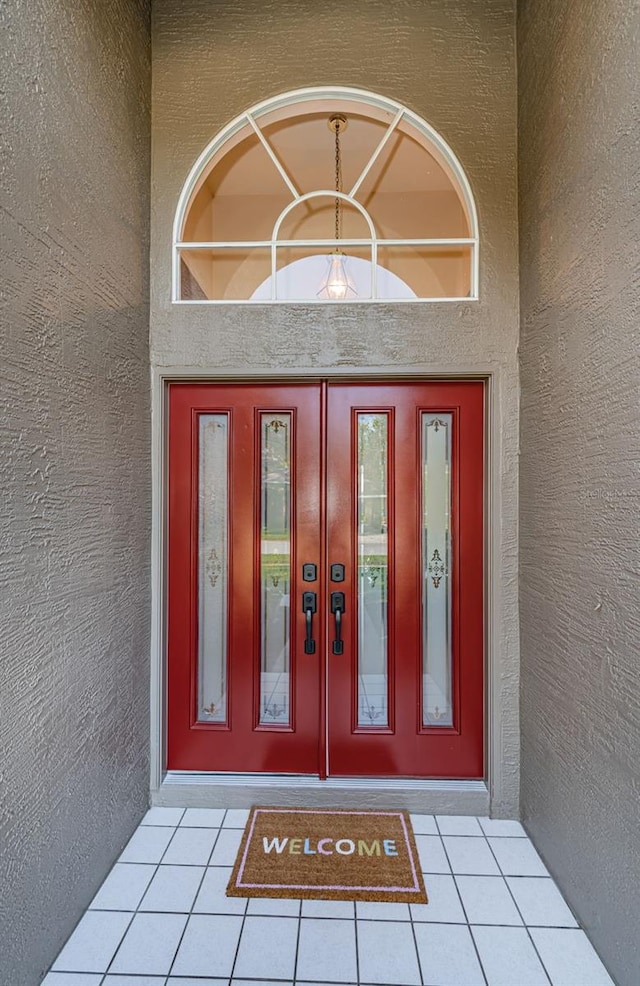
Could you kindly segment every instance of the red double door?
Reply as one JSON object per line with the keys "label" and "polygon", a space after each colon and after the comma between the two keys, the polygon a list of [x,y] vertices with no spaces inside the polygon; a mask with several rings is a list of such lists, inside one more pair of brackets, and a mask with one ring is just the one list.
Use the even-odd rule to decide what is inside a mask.
{"label": "red double door", "polygon": [[183,770],[428,778],[480,778],[484,774],[483,541],[484,392],[481,381],[417,383],[172,384],[169,395],[168,629],[168,769]]}

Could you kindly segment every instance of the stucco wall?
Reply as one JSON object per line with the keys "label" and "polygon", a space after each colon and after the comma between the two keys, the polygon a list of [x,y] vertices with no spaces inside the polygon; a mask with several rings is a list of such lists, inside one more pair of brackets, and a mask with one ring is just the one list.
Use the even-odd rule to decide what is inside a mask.
{"label": "stucco wall", "polygon": [[[503,769],[499,779],[494,772],[494,812],[514,813],[518,805],[517,445],[518,421],[516,349],[518,330],[516,160],[515,17],[512,0],[398,0],[356,0],[350,2],[303,0],[239,0],[233,4],[202,0],[156,0],[153,17],[153,129],[151,352],[155,369],[182,368],[208,374],[233,370],[243,373],[311,372],[319,374],[359,367],[391,373],[411,366],[428,372],[494,372],[494,504],[497,520],[492,536],[495,595],[492,601],[495,669],[492,704],[502,710],[492,749]],[[318,307],[172,306],[170,302],[172,221],[181,187],[202,148],[230,119],[260,100],[298,87],[339,84],[373,90],[403,103],[421,115],[445,137],[465,168],[477,201],[481,236],[480,302],[425,305]]]}
{"label": "stucco wall", "polygon": [[75,3],[39,0],[2,5],[0,26],[3,34],[2,91],[2,355],[0,417],[2,422],[0,563],[2,594],[0,650],[0,982],[12,986],[34,986],[62,944],[142,814],[148,800],[149,454],[148,348],[149,16],[145,0]]}
{"label": "stucco wall", "polygon": [[619,984],[637,986],[640,967],[640,940],[638,936],[640,705],[638,647],[640,620],[638,597],[640,479],[638,471],[638,424],[640,413],[640,250],[640,87],[639,83],[640,5],[624,0],[601,3],[531,0],[522,4],[519,19],[522,358],[521,503],[522,790],[524,822]]}

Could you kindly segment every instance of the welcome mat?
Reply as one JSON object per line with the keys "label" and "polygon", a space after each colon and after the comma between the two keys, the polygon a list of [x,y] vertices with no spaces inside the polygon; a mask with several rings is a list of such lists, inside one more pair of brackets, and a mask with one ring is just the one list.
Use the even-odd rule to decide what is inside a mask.
{"label": "welcome mat", "polygon": [[409,815],[403,811],[370,811],[252,807],[227,890],[227,896],[254,897],[282,897],[427,903],[427,899]]}

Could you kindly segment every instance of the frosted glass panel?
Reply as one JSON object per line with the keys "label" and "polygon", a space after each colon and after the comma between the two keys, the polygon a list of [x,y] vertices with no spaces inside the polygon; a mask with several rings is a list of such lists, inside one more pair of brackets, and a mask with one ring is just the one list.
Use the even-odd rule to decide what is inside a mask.
{"label": "frosted glass panel", "polygon": [[357,417],[357,433],[358,449],[357,468],[358,538],[357,542],[358,580],[358,726],[388,726],[387,586],[388,581],[388,415],[383,413],[359,413]]}
{"label": "frosted glass panel", "polygon": [[423,610],[424,616],[423,639],[423,726],[452,726],[451,585],[451,442],[452,414],[422,414],[423,482]]}
{"label": "frosted glass panel", "polygon": [[290,591],[291,569],[290,496],[291,469],[290,456],[291,434],[291,413],[271,413],[261,415],[261,664],[260,687],[260,724],[290,725]]}
{"label": "frosted glass panel", "polygon": [[199,498],[198,505],[199,541],[198,568],[199,592],[198,675],[198,721],[222,723],[227,722],[227,602],[228,578],[228,419],[226,414],[206,414],[199,417]]}

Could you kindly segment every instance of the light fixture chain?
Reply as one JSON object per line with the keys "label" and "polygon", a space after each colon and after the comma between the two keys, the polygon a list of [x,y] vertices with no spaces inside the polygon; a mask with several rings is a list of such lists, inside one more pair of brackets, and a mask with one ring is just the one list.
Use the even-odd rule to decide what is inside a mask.
{"label": "light fixture chain", "polygon": [[[341,192],[342,179],[341,170],[340,139],[340,126],[336,120],[335,127],[335,188],[336,192]],[[336,196],[335,205],[335,237],[337,242],[341,237],[341,200]]]}

